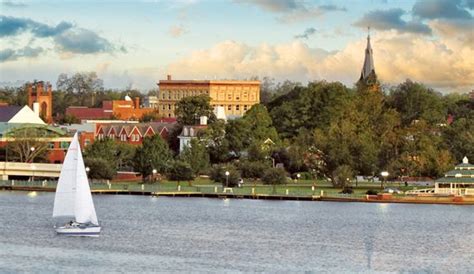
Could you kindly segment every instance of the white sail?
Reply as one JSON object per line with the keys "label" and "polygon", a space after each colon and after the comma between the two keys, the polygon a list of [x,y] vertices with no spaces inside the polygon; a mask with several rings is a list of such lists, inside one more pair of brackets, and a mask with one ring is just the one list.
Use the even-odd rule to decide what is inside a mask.
{"label": "white sail", "polygon": [[86,172],[83,159],[81,150],[79,148],[77,151],[77,157],[76,188],[76,193],[74,210],[75,214],[76,222],[83,223],[88,223],[90,222],[98,226],[98,222],[94,206]]}
{"label": "white sail", "polygon": [[90,222],[98,226],[97,218],[90,190],[86,172],[80,147],[77,134],[76,132],[68,149],[61,171],[56,191],[53,213],[53,217],[68,216],[74,216],[77,222],[82,223],[86,223]]}

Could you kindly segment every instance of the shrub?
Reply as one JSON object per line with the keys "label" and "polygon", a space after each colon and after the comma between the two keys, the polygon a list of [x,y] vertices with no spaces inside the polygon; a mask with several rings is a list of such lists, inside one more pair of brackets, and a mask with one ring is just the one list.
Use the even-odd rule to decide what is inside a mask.
{"label": "shrub", "polygon": [[274,184],[272,185],[281,184],[285,184],[287,181],[287,174],[285,170],[281,168],[271,168],[266,170],[262,178],[263,183],[266,184]]}
{"label": "shrub", "polygon": [[176,160],[172,162],[168,172],[168,178],[173,181],[190,181],[194,179],[194,174],[193,170],[189,164],[183,161],[177,160]]}
{"label": "shrub", "polygon": [[353,194],[353,192],[354,192],[352,188],[350,187],[345,186],[340,193],[343,194]]}
{"label": "shrub", "polygon": [[[234,165],[230,164],[219,164],[215,165],[211,168],[210,177],[213,181],[221,183],[222,183],[223,186],[229,185],[227,186],[232,187],[237,186],[238,182],[241,177],[240,173]],[[226,176],[225,173],[227,171],[229,172],[229,176]]]}
{"label": "shrub", "polygon": [[333,179],[332,182],[335,187],[343,187],[350,186],[352,178],[354,173],[351,167],[347,165],[343,165],[336,168],[332,175]]}
{"label": "shrub", "polygon": [[261,178],[267,169],[271,168],[270,167],[268,163],[260,161],[243,161],[239,164],[238,168],[240,171],[243,178],[255,178],[253,179]]}
{"label": "shrub", "polygon": [[367,190],[366,194],[369,195],[377,195],[378,193],[378,191],[376,190],[371,189]]}

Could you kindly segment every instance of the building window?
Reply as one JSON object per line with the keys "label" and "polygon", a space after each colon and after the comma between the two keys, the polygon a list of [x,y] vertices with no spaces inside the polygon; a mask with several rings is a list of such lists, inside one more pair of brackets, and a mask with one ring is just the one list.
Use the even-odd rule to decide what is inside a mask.
{"label": "building window", "polygon": [[244,105],[243,109],[245,110],[243,111],[247,111],[248,107],[247,105]]}
{"label": "building window", "polygon": [[53,142],[49,142],[51,143],[48,143],[48,148],[50,149],[54,149],[54,147],[55,147]]}
{"label": "building window", "polygon": [[240,109],[240,105],[236,105],[235,107],[236,111],[239,111]]}
{"label": "building window", "polygon": [[86,139],[84,143],[85,146],[88,146],[90,144],[90,140],[88,139]]}
{"label": "building window", "polygon": [[232,95],[230,93],[228,96],[228,100],[232,100]]}
{"label": "building window", "polygon": [[168,117],[171,117],[171,114],[169,112]]}
{"label": "building window", "polygon": [[169,110],[171,110],[171,104],[169,104],[168,107]]}
{"label": "building window", "polygon": [[165,110],[166,109],[165,105],[162,105],[162,109]]}
{"label": "building window", "polygon": [[227,108],[230,112],[232,110],[232,106],[230,105],[229,104]]}
{"label": "building window", "polygon": [[69,142],[61,142],[60,145],[61,149],[68,149],[69,145]]}
{"label": "building window", "polygon": [[238,96],[236,96],[236,100],[240,100],[240,97]]}
{"label": "building window", "polygon": [[166,96],[164,92],[162,96],[164,100],[165,98],[166,100]]}
{"label": "building window", "polygon": [[124,134],[122,134],[121,137],[121,141],[126,141],[127,140],[127,136]]}

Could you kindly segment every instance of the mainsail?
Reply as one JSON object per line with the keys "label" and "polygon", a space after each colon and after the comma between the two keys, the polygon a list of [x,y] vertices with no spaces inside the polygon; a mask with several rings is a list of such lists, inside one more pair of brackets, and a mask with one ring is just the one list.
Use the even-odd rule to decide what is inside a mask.
{"label": "mainsail", "polygon": [[95,210],[89,185],[77,134],[76,132],[68,149],[61,171],[56,191],[53,213],[53,217],[75,216],[76,222],[83,223],[92,223],[98,226],[98,222]]}

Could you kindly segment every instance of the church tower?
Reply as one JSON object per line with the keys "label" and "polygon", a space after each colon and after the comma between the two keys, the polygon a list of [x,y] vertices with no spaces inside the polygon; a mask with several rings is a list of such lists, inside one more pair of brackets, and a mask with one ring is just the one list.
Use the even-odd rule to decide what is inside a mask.
{"label": "church tower", "polygon": [[35,81],[34,83],[28,83],[27,85],[28,99],[28,103],[29,107],[43,119],[46,123],[50,124],[53,122],[52,115],[52,85],[48,82],[44,83],[43,81],[38,81],[40,82]]}
{"label": "church tower", "polygon": [[367,37],[367,45],[365,51],[365,57],[364,62],[361,73],[358,83],[358,85],[362,85],[368,88],[369,90],[374,91],[378,91],[379,89],[379,85],[375,71],[373,53],[373,51],[371,47],[370,36],[370,27],[369,29],[369,33]]}

